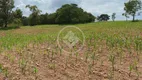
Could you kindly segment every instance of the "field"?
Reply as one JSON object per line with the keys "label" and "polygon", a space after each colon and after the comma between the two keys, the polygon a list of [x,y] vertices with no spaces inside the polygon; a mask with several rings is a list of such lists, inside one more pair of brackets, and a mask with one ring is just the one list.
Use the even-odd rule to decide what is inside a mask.
{"label": "field", "polygon": [[[59,32],[65,27],[69,25],[40,25],[31,27],[29,26],[24,26],[18,29],[10,28],[4,29],[0,29],[0,80],[57,80],[142,80],[142,22],[130,22],[119,21],[115,22],[102,22],[83,24],[70,25],[71,26],[75,26],[81,29],[84,34],[85,40],[83,48],[79,52],[75,52],[69,53],[62,50],[63,49],[68,50],[66,46],[62,45],[64,47],[60,48],[57,42]],[[78,43],[73,50],[79,49],[78,47],[82,43]],[[82,38],[78,31],[74,31],[77,35],[78,33],[77,37]],[[67,34],[66,31],[61,35],[65,36]]]}

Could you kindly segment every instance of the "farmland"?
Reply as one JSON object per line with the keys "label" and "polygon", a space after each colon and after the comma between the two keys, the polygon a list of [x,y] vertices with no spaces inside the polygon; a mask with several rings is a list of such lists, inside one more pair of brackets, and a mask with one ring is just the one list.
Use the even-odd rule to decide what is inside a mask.
{"label": "farmland", "polygon": [[[10,80],[141,80],[142,78],[142,26],[142,22],[133,22],[117,21],[115,22],[100,22],[84,24],[68,25],[39,25],[31,27],[29,26],[24,26],[20,28],[16,29],[9,28],[5,29],[0,29],[0,78],[4,78]],[[76,26],[84,33],[85,41],[83,48],[79,52],[73,53],[67,53],[62,50],[57,43],[57,38],[60,31],[67,26]],[[68,33],[64,32],[65,36]],[[79,38],[82,35],[78,35]],[[78,33],[80,32],[76,32],[76,34]]]}

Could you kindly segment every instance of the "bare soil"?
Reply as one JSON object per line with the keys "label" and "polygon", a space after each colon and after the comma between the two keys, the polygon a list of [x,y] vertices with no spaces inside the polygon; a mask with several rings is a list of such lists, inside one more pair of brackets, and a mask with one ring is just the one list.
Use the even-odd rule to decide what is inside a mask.
{"label": "bare soil", "polygon": [[[142,80],[142,74],[141,76],[142,68],[142,62],[141,57],[138,64],[137,63],[138,72],[140,73],[139,77],[137,74],[133,69],[131,75],[129,75],[130,71],[129,70],[129,66],[133,61],[137,60],[136,52],[133,49],[132,54],[131,56],[130,56],[128,51],[124,49],[123,52],[124,55],[121,64],[119,57],[116,57],[115,60],[115,67],[114,72],[113,74],[111,63],[108,58],[109,54],[109,50],[105,45],[101,46],[99,46],[96,50],[92,50],[94,48],[93,47],[88,50],[87,46],[84,47],[77,57],[77,59],[75,54],[63,53],[65,52],[60,53],[59,49],[57,50],[54,48],[49,46],[48,44],[44,43],[45,44],[33,45],[28,45],[27,48],[21,49],[16,48],[10,51],[4,51],[4,52],[0,54],[0,64],[4,65],[3,66],[3,69],[7,69],[8,73],[6,74],[2,71],[0,75],[0,80]],[[93,64],[93,60],[90,57],[86,59],[86,53],[89,52],[88,54],[89,56],[95,51],[96,57]],[[20,65],[20,61],[23,60],[23,64],[22,68]],[[37,72],[35,72],[35,68],[37,68]],[[25,61],[25,65],[24,63]],[[23,72],[22,70],[23,68]]]}

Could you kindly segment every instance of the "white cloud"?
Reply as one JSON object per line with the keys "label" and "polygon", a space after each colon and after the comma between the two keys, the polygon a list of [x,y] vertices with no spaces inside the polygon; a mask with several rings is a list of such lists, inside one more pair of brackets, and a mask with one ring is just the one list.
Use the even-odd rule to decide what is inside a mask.
{"label": "white cloud", "polygon": [[[47,13],[45,12],[51,13],[57,11],[55,10],[59,8],[64,4],[71,3],[75,3],[79,5],[79,7],[83,8],[85,11],[90,12],[96,16],[100,15],[101,14],[105,13],[110,15],[115,12],[117,15],[116,19],[119,20],[125,19],[126,18],[122,16],[122,14],[124,11],[124,2],[126,2],[129,0],[15,0],[15,4],[17,8],[18,6],[21,10],[22,9],[24,15],[27,16],[30,14],[30,11],[24,7],[28,4],[33,5],[37,5],[40,10],[42,10],[42,13]],[[142,18],[138,17],[136,18],[142,19]]]}

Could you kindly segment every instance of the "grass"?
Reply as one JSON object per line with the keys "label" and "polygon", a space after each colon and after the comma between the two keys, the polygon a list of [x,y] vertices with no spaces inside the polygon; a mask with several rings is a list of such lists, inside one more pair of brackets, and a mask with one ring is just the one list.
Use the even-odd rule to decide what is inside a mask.
{"label": "grass", "polygon": [[[101,22],[84,24],[66,25],[39,25],[31,27],[29,26],[21,26],[23,27],[17,29],[15,28],[0,29],[0,54],[2,58],[1,57],[0,65],[3,61],[1,60],[7,60],[6,64],[18,64],[21,71],[21,78],[23,73],[26,77],[27,71],[30,75],[30,71],[31,69],[33,75],[33,65],[34,67],[34,75],[35,79],[40,78],[40,75],[37,73],[44,73],[47,70],[53,67],[54,68],[50,71],[54,70],[54,80],[57,75],[56,74],[60,73],[60,66],[65,68],[65,71],[68,71],[70,68],[72,72],[77,70],[73,70],[72,68],[78,68],[76,69],[82,70],[80,67],[84,68],[88,70],[88,71],[84,73],[88,73],[90,80],[90,76],[94,73],[97,66],[99,66],[99,70],[104,70],[105,73],[105,66],[112,68],[110,73],[113,78],[114,79],[118,78],[117,74],[128,76],[126,74],[122,74],[118,73],[118,69],[123,71],[127,69],[129,79],[133,79],[137,78],[141,79],[141,75],[139,74],[141,67],[137,66],[142,64],[139,63],[141,63],[142,41],[142,22],[133,22],[118,21],[114,22]],[[75,26],[81,29],[85,35],[85,44],[84,49],[79,52],[77,52],[66,57],[64,51],[60,49],[56,42],[59,31],[65,27],[67,26]],[[9,79],[13,79],[9,76],[13,74],[10,72],[5,76],[9,78]],[[63,74],[70,78],[73,78],[71,77],[70,77],[69,73],[64,72]],[[133,61],[134,59],[136,64],[132,65]],[[105,74],[109,74],[109,70],[107,70]],[[81,73],[82,76],[86,76],[86,74]],[[102,79],[101,77],[97,77],[97,79]],[[8,72],[13,70],[10,70],[8,67]],[[74,50],[78,49],[77,48],[76,46]],[[64,31],[63,35],[66,35]],[[77,31],[74,33],[78,33]],[[72,67],[71,69],[70,67],[71,65]],[[40,70],[45,69],[42,71]],[[109,53],[112,52],[114,53]],[[80,66],[79,68],[77,67]],[[100,73],[95,73],[98,74]]]}

